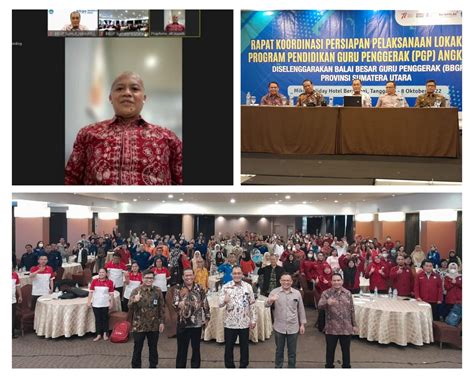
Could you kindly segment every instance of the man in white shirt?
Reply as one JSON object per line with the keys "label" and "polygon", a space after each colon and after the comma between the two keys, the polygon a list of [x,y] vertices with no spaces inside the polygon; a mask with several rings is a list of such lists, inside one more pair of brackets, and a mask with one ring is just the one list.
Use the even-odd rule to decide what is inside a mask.
{"label": "man in white shirt", "polygon": [[352,85],[353,91],[352,96],[361,96],[361,103],[362,107],[372,107],[371,97],[366,93],[361,91],[362,85],[361,80],[359,79],[355,79],[352,81]]}
{"label": "man in white shirt", "polygon": [[249,363],[249,329],[255,328],[256,324],[256,314],[255,301],[253,293],[252,286],[242,280],[243,273],[239,266],[234,266],[232,270],[232,280],[223,286],[222,291],[219,297],[219,307],[225,307],[224,315],[225,365],[226,368],[235,368],[233,349],[238,336],[239,339],[240,353],[240,368],[246,368]]}
{"label": "man in white shirt", "polygon": [[393,81],[387,81],[386,86],[386,94],[379,97],[377,102],[376,107],[389,108],[405,107],[409,107],[409,106],[404,97],[396,93],[396,83]]}

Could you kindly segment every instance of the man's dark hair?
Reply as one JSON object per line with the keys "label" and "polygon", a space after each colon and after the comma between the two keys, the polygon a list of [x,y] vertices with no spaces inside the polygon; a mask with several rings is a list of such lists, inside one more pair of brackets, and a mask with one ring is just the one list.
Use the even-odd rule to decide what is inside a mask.
{"label": "man's dark hair", "polygon": [[25,247],[26,249],[28,246],[32,248],[34,247],[30,244],[26,244]]}
{"label": "man's dark hair", "polygon": [[275,84],[279,89],[279,85],[276,81],[272,81],[270,82],[269,82],[268,86],[269,88],[271,84]]}
{"label": "man's dark hair", "polygon": [[342,280],[342,275],[339,273],[333,273],[331,278],[335,277],[333,276],[339,276]]}
{"label": "man's dark hair", "polygon": [[291,274],[290,273],[286,272],[285,272],[280,276],[280,280],[283,276],[289,276],[292,280],[293,278]]}
{"label": "man's dark hair", "polygon": [[422,269],[426,264],[432,264],[433,266],[433,262],[432,261],[428,259],[424,259],[421,264]]}
{"label": "man's dark hair", "polygon": [[194,270],[191,268],[186,268],[183,270],[183,274],[182,274],[184,277],[184,273],[187,271],[191,271],[194,275]]}
{"label": "man's dark hair", "polygon": [[304,79],[306,80],[302,80],[304,81],[302,82],[304,86],[305,81],[306,82],[311,82],[309,83],[313,84],[311,80],[307,79]]}
{"label": "man's dark hair", "polygon": [[352,80],[352,85],[355,81],[359,81],[362,86],[362,81],[358,78],[356,78]]}
{"label": "man's dark hair", "polygon": [[113,257],[116,257],[121,258],[121,255],[119,253],[115,253],[114,252]]}
{"label": "man's dark hair", "polygon": [[395,89],[396,88],[396,84],[395,81],[387,81],[386,84],[391,83],[393,83]]}
{"label": "man's dark hair", "polygon": [[239,265],[234,265],[236,266],[233,266],[232,271],[233,273],[235,269],[243,270],[242,269]]}
{"label": "man's dark hair", "polygon": [[428,81],[427,79],[426,84],[431,83],[433,83],[436,87],[436,81],[432,79],[429,80]]}
{"label": "man's dark hair", "polygon": [[153,270],[149,269],[147,269],[143,272],[142,273],[142,277],[146,277],[144,276],[151,274],[154,276],[156,275],[154,274]]}

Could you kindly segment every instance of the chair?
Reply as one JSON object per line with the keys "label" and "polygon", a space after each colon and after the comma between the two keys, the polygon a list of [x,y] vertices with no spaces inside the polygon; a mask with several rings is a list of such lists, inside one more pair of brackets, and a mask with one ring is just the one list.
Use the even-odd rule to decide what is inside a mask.
{"label": "chair", "polygon": [[451,344],[461,349],[462,349],[462,322],[457,326],[452,326],[440,321],[433,321],[433,326],[434,338],[435,342],[439,342],[440,349],[442,349],[443,343]]}
{"label": "chair", "polygon": [[75,274],[72,275],[72,280],[77,282],[79,285],[83,287],[88,285],[92,278],[92,273],[90,269],[89,268],[85,268],[81,273]]}
{"label": "chair", "polygon": [[117,311],[115,311],[110,313],[109,318],[109,330],[113,330],[114,326],[118,323],[123,321],[127,321],[131,322],[131,313],[129,312]]}
{"label": "chair", "polygon": [[17,322],[20,324],[20,328],[22,336],[24,336],[26,326],[31,326],[32,331],[34,328],[34,318],[35,312],[31,309],[32,295],[32,285],[28,284],[21,288],[22,298],[22,303],[18,303],[16,313]]}
{"label": "chair", "polygon": [[300,285],[302,293],[303,301],[304,305],[309,306],[314,306],[315,304],[315,294],[316,290],[314,289],[309,289],[307,282],[305,278],[305,277],[300,275],[299,278]]}

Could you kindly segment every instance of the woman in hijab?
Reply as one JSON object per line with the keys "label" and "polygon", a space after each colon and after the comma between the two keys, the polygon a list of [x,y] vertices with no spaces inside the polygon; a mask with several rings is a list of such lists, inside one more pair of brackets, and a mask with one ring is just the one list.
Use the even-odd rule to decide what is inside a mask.
{"label": "woman in hijab", "polygon": [[451,250],[449,251],[448,264],[455,263],[457,264],[459,272],[460,271],[462,271],[461,259],[460,258],[454,250]]}
{"label": "woman in hijab", "polygon": [[202,257],[200,252],[199,251],[195,251],[193,257],[191,261],[192,261],[192,265],[193,269],[196,269],[198,265],[198,260],[202,260]]}
{"label": "woman in hijab", "polygon": [[333,272],[330,266],[328,265],[324,267],[323,273],[316,278],[316,290],[319,296],[318,297],[318,302],[322,292],[332,287],[331,283]]}
{"label": "woman in hijab", "polygon": [[317,269],[316,262],[314,256],[314,255],[311,250],[307,255],[306,259],[305,259],[300,262],[300,272],[302,277],[306,280],[308,288],[311,290],[314,288],[317,276]]}
{"label": "woman in hijab", "polygon": [[219,250],[216,254],[215,261],[215,265],[218,267],[225,262],[225,259],[222,252]]}
{"label": "woman in hijab", "polygon": [[426,259],[426,256],[422,249],[420,245],[416,245],[414,250],[411,254],[411,258],[415,267],[419,268],[421,267],[421,263]]}
{"label": "woman in hijab", "polygon": [[265,252],[263,257],[262,264],[261,268],[263,268],[271,264],[270,258],[270,254],[269,252]]}
{"label": "woman in hijab", "polygon": [[444,306],[442,314],[444,320],[454,305],[457,304],[462,304],[462,277],[458,270],[458,265],[453,262],[448,265],[448,271],[443,280],[443,288],[445,292],[445,297]]}
{"label": "woman in hijab", "polygon": [[363,268],[363,263],[357,266],[353,258],[352,258],[347,262],[347,266],[343,270],[343,287],[348,290],[353,294],[358,293],[360,289],[360,273]]}
{"label": "woman in hijab", "polygon": [[246,276],[253,273],[255,269],[256,265],[255,264],[252,260],[250,256],[250,253],[246,251],[243,251],[240,258],[240,262],[239,264],[242,270],[242,273]]}

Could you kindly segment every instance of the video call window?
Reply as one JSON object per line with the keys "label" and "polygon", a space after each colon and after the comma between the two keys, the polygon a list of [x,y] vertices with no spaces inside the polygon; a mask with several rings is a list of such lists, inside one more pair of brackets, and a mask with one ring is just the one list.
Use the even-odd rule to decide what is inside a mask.
{"label": "video call window", "polygon": [[110,37],[148,37],[150,24],[149,19],[149,10],[99,10],[99,22],[98,26],[99,32],[99,36]]}
{"label": "video call window", "polygon": [[189,37],[200,37],[200,10],[180,10],[176,9],[174,10],[150,10],[151,29],[150,36],[157,37],[155,36],[164,37],[168,36]]}
{"label": "video call window", "polygon": [[53,9],[48,9],[48,36],[57,37],[96,37],[98,34],[98,23],[97,25],[98,14],[97,10]]}

